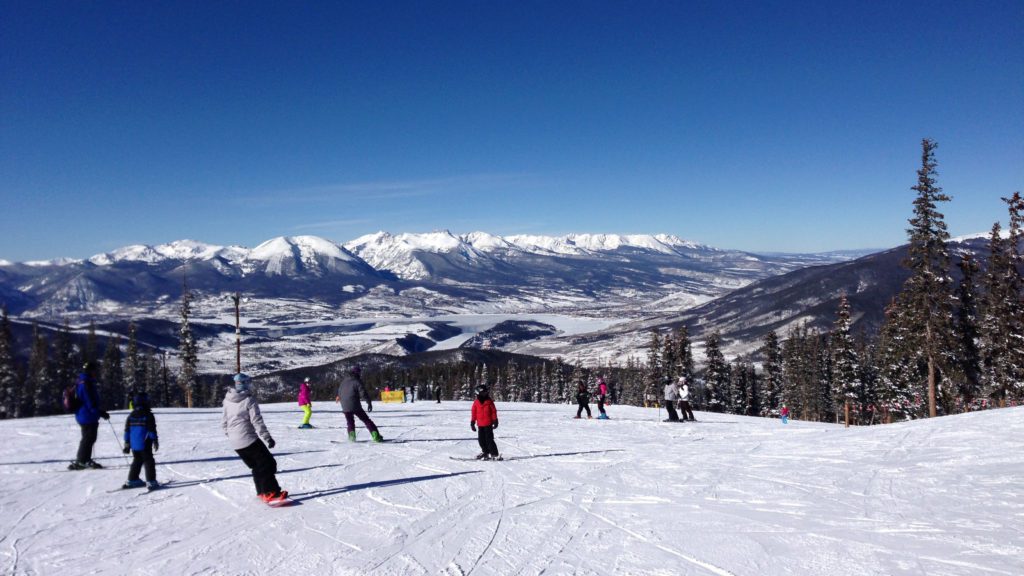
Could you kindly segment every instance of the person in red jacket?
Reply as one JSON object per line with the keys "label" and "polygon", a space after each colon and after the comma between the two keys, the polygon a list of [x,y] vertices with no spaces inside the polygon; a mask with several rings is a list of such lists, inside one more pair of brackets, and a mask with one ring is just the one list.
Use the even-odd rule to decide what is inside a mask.
{"label": "person in red jacket", "polygon": [[484,460],[501,460],[494,438],[493,432],[498,426],[498,419],[495,405],[489,396],[489,392],[486,386],[477,386],[477,397],[472,406],[471,417],[471,430],[478,432],[478,441],[482,451],[476,458]]}

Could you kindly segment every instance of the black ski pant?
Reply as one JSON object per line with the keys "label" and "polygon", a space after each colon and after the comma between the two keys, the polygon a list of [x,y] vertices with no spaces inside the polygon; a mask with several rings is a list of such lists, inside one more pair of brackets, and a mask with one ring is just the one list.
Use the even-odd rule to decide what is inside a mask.
{"label": "black ski pant", "polygon": [[144,465],[146,480],[148,482],[152,482],[156,480],[156,470],[151,441],[147,441],[144,450],[132,450],[133,459],[130,465],[128,479],[131,480],[140,480],[140,472]]}
{"label": "black ski pant", "polygon": [[245,448],[236,451],[243,461],[251,469],[257,495],[269,492],[276,493],[281,490],[276,478],[277,466],[276,461],[262,440],[258,439]]}
{"label": "black ski pant", "polygon": [[678,415],[675,408],[675,401],[666,399],[664,403],[666,410],[668,413],[668,421],[678,421],[679,419]]}
{"label": "black ski pant", "polygon": [[680,409],[684,421],[686,420],[695,421],[695,418],[689,402],[686,400],[680,400]]}
{"label": "black ski pant", "polygon": [[80,425],[81,429],[81,438],[76,457],[77,462],[82,463],[86,463],[92,460],[92,455],[93,447],[97,439],[98,429],[98,422],[91,424],[84,424]]}
{"label": "black ski pant", "polygon": [[346,419],[347,431],[351,433],[355,431],[355,417],[358,417],[361,421],[371,433],[378,430],[377,428],[372,420],[368,416],[361,406],[357,410],[349,412],[347,410],[344,414]]}
{"label": "black ski pant", "polygon": [[600,414],[605,415],[606,413],[604,408],[605,400],[605,396],[602,395],[598,397],[597,406]]}
{"label": "black ski pant", "polygon": [[591,415],[591,411],[587,402],[580,401],[578,404],[577,418],[581,417],[582,411],[585,409],[589,418]]}
{"label": "black ski pant", "polygon": [[483,453],[495,457],[499,456],[498,449],[494,440],[493,428],[490,424],[486,426],[478,426],[478,441]]}

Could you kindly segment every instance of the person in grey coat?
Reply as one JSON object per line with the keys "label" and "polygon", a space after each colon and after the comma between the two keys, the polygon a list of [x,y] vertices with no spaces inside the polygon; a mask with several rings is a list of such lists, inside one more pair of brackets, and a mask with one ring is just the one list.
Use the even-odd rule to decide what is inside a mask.
{"label": "person in grey coat", "polygon": [[251,470],[257,494],[265,501],[271,502],[285,498],[287,493],[282,491],[276,479],[277,464],[268,448],[275,448],[275,443],[262,418],[258,403],[251,393],[249,376],[239,373],[234,376],[234,387],[227,391],[223,403],[222,428],[231,446]]}
{"label": "person in grey coat", "polygon": [[349,441],[355,441],[356,437],[355,424],[355,417],[358,417],[370,432],[372,440],[381,443],[383,439],[374,423],[362,408],[361,401],[366,400],[367,410],[372,412],[372,402],[360,377],[361,373],[361,368],[357,365],[352,367],[342,380],[338,388],[337,398],[340,403],[345,416]]}
{"label": "person in grey coat", "polygon": [[674,382],[670,381],[664,386],[664,402],[668,415],[668,419],[665,421],[675,422],[679,421],[678,415],[675,408],[676,403],[678,402],[680,398],[678,385]]}

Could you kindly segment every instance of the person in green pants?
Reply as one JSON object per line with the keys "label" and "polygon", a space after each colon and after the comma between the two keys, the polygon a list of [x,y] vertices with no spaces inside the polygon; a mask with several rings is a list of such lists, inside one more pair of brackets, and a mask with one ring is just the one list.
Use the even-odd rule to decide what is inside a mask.
{"label": "person in green pants", "polygon": [[298,404],[304,413],[304,417],[302,423],[299,427],[301,429],[306,429],[313,428],[310,422],[312,411],[312,406],[310,398],[309,378],[307,376],[300,385],[300,388],[298,396]]}

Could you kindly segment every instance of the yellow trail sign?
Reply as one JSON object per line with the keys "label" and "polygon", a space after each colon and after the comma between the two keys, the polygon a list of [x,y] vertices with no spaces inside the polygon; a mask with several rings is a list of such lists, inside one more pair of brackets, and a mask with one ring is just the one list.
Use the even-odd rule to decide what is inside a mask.
{"label": "yellow trail sign", "polygon": [[402,403],[405,401],[404,396],[404,391],[393,391],[389,392],[381,392],[381,401],[385,403]]}

